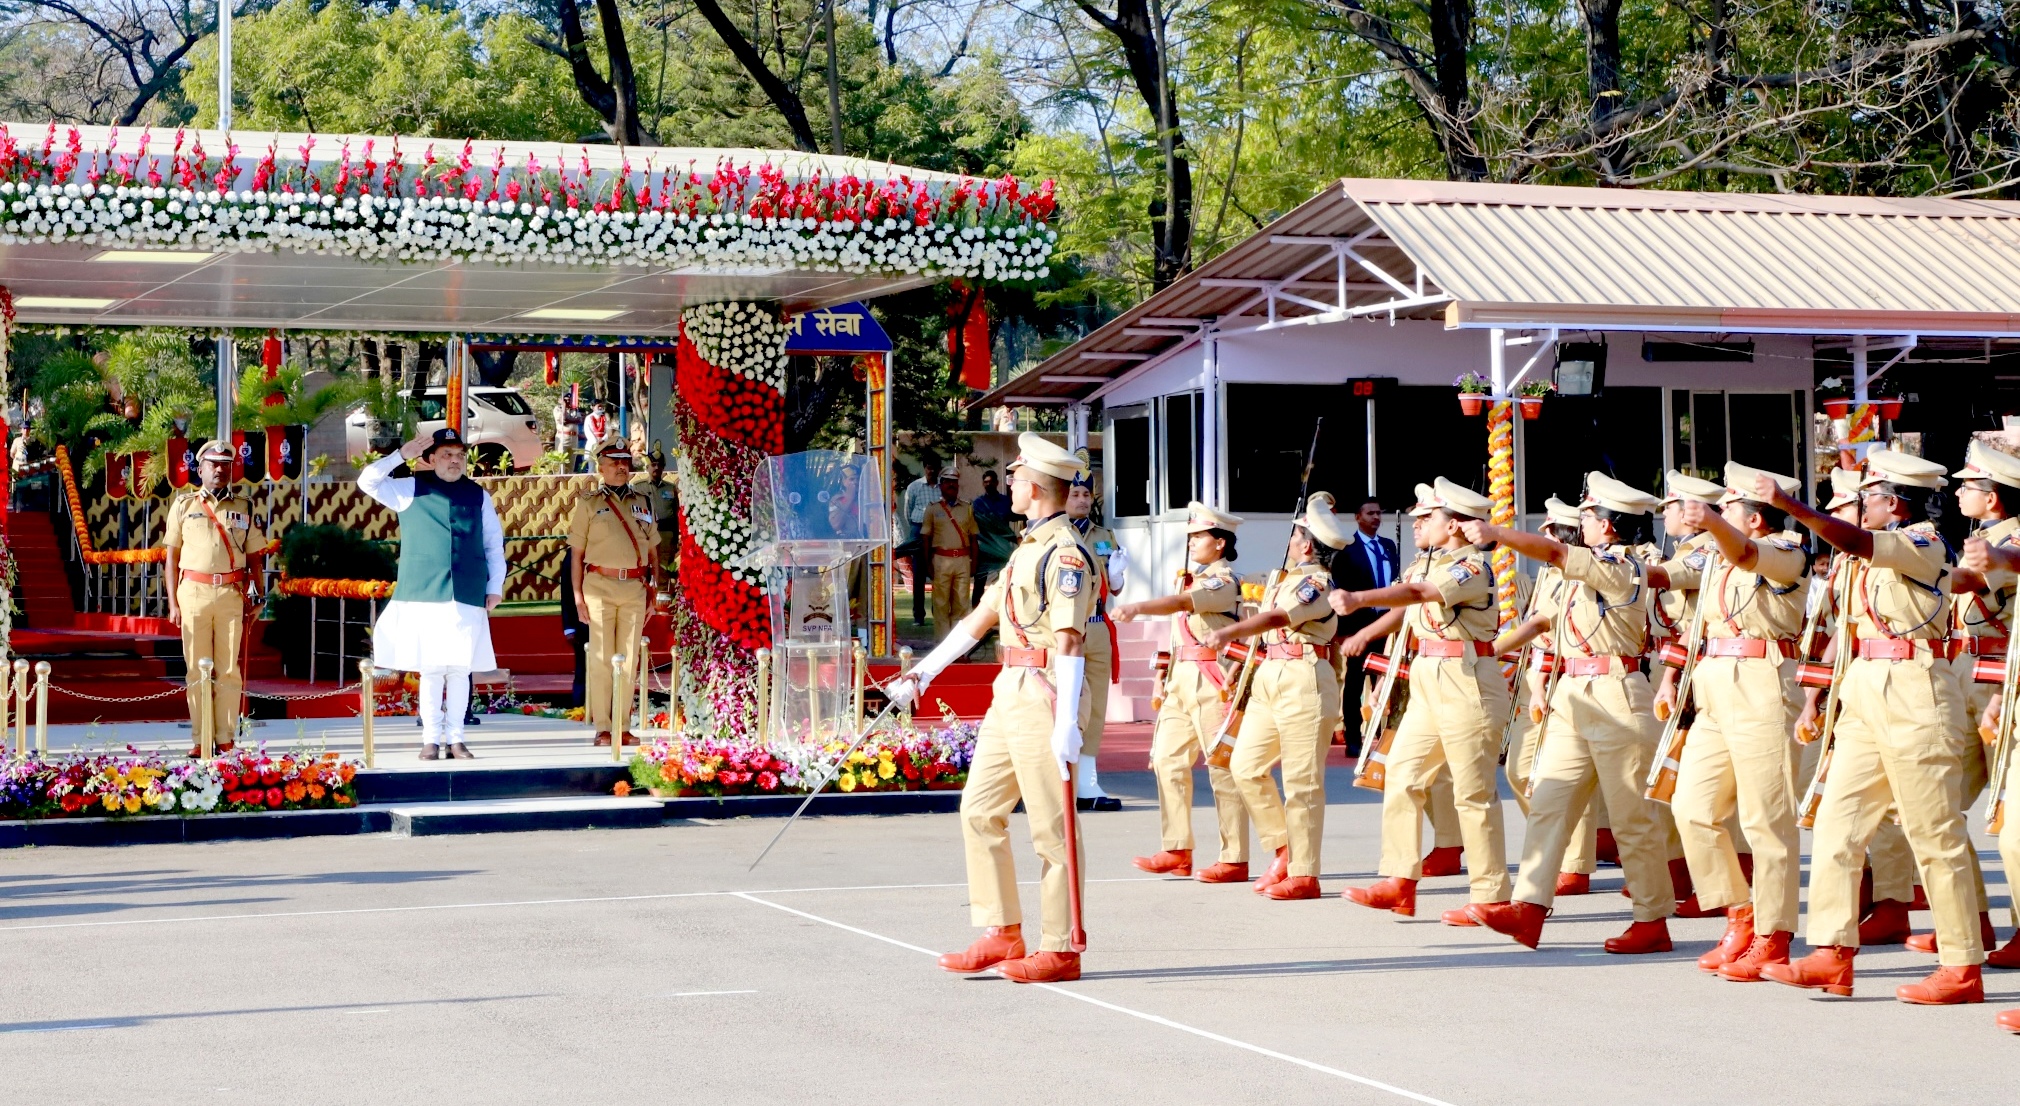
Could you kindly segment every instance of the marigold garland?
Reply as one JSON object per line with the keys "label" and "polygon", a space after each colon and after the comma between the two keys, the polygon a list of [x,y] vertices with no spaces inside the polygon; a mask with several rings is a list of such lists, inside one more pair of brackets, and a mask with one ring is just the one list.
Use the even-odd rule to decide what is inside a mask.
{"label": "marigold garland", "polygon": [[275,593],[284,596],[369,600],[386,599],[392,595],[395,585],[395,581],[315,578],[299,578],[282,576],[274,587]]}

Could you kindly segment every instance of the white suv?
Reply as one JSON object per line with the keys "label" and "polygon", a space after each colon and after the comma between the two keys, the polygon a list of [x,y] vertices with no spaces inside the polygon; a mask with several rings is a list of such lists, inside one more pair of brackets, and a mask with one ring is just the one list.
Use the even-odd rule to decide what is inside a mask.
{"label": "white suv", "polygon": [[[466,389],[465,435],[474,471],[482,473],[529,470],[543,457],[543,443],[531,408],[516,388],[473,386]],[[352,411],[346,419],[346,448],[349,459],[355,463],[367,452],[385,455],[402,445],[398,427],[381,426],[361,407]],[[428,435],[445,426],[446,388],[430,387],[417,399],[410,397],[420,435]]]}

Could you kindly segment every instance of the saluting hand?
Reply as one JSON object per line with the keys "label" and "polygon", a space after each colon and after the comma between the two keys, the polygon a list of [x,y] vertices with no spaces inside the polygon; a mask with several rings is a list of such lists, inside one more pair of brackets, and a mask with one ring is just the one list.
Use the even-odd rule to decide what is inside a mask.
{"label": "saluting hand", "polygon": [[1491,528],[1489,524],[1476,520],[1469,519],[1460,521],[1460,528],[1469,544],[1478,545],[1486,544],[1486,536]]}
{"label": "saluting hand", "polygon": [[1751,499],[1779,508],[1786,508],[1787,499],[1780,487],[1769,475],[1761,474],[1755,477],[1753,485]]}
{"label": "saluting hand", "polygon": [[1982,538],[1972,537],[1965,540],[1959,563],[1960,567],[1982,575],[1991,569],[1991,544]]}
{"label": "saluting hand", "polygon": [[432,435],[428,436],[418,436],[402,445],[400,452],[403,457],[410,461],[417,459],[427,449],[432,445]]}
{"label": "saluting hand", "polygon": [[1679,505],[1683,522],[1694,529],[1703,530],[1707,528],[1707,519],[1713,512],[1713,508],[1698,499],[1683,499]]}
{"label": "saluting hand", "polygon": [[1328,596],[1329,604],[1338,615],[1345,616],[1353,613],[1362,607],[1358,593],[1344,589],[1333,589]]}

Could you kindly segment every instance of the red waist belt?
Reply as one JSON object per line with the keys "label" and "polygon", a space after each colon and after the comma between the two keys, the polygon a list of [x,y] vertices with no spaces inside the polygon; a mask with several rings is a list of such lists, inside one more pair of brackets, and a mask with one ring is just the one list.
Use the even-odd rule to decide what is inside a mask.
{"label": "red waist belt", "polygon": [[1006,647],[1002,649],[1002,664],[1006,667],[1018,667],[1043,669],[1049,666],[1049,650],[1043,648],[1023,647]]}
{"label": "red waist belt", "polygon": [[1589,676],[1610,674],[1616,661],[1621,665],[1623,671],[1635,671],[1637,658],[1606,655],[1589,657],[1567,657],[1561,658],[1563,674],[1569,676]]}
{"label": "red waist belt", "polygon": [[182,582],[191,582],[221,587],[244,582],[248,577],[246,569],[225,573],[210,573],[187,570],[181,570],[181,578]]}
{"label": "red waist belt", "polygon": [[1792,659],[1797,656],[1795,643],[1783,640],[1770,641],[1765,639],[1739,637],[1735,638],[1708,638],[1704,644],[1704,657],[1765,658],[1773,647],[1782,658]]}
{"label": "red waist belt", "polygon": [[2002,657],[2008,652],[2009,638],[2004,636],[1983,636],[1981,637],[1963,637],[1956,639],[1963,653],[1976,656]]}
{"label": "red waist belt", "polygon": [[1936,658],[1953,659],[1958,653],[1958,641],[1947,639],[1937,640],[1894,638],[1878,638],[1874,639],[1861,639],[1858,643],[1858,657],[1866,659],[1905,660],[1915,655],[1919,646]]}
{"label": "red waist belt", "polygon": [[932,550],[934,556],[957,557],[964,557],[968,556],[968,551],[966,548],[952,549],[944,549],[936,548]]}
{"label": "red waist belt", "polygon": [[1266,659],[1275,660],[1301,659],[1308,656],[1324,660],[1331,659],[1334,647],[1330,644],[1316,645],[1309,645],[1298,643],[1268,644],[1264,655]]}
{"label": "red waist belt", "polygon": [[1221,655],[1210,647],[1200,646],[1188,646],[1179,648],[1174,651],[1174,659],[1181,662],[1210,663],[1217,661]]}
{"label": "red waist belt", "polygon": [[1491,655],[1493,651],[1492,642],[1452,640],[1431,638],[1420,640],[1417,644],[1417,655],[1429,657],[1461,657],[1469,655],[1479,657]]}
{"label": "red waist belt", "polygon": [[641,579],[647,575],[649,570],[643,567],[637,568],[620,569],[594,565],[586,565],[587,570],[605,577],[623,580]]}

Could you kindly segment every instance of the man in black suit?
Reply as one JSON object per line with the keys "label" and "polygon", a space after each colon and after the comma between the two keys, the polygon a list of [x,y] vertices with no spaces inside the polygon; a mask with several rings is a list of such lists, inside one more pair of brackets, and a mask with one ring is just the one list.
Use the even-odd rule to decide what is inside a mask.
{"label": "man in black suit", "polygon": [[[1400,572],[1398,547],[1393,540],[1378,533],[1383,517],[1383,509],[1379,501],[1371,497],[1361,503],[1355,514],[1360,538],[1337,556],[1334,563],[1340,586],[1350,590],[1384,587],[1395,582]],[[1365,683],[1363,671],[1364,655],[1356,655],[1348,659],[1343,694],[1343,716],[1345,720],[1349,755],[1356,758],[1360,752],[1360,703]],[[1377,610],[1358,610],[1341,619],[1338,632],[1342,636],[1356,632],[1374,621],[1384,612]]]}

